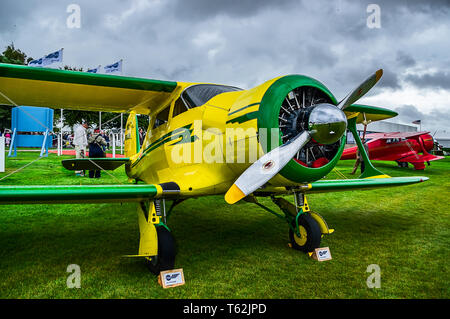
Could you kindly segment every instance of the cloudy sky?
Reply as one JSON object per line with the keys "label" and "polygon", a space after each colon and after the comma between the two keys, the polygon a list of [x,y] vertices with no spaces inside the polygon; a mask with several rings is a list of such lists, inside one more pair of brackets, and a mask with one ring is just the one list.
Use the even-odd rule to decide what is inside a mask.
{"label": "cloudy sky", "polygon": [[[280,75],[289,74],[304,74],[322,81],[339,100],[369,75],[379,68],[384,68],[384,76],[373,90],[358,102],[393,109],[401,114],[391,121],[408,124],[417,119],[422,119],[422,129],[450,133],[450,1],[379,0],[355,1],[245,0],[101,0],[91,1],[0,0],[0,49],[14,41],[15,46],[35,59],[64,47],[64,64],[85,68],[91,68],[124,59],[123,75],[167,80],[222,83],[248,88]],[[67,20],[71,13],[67,11],[69,4],[77,4],[81,11],[81,28],[68,28]],[[370,4],[376,4],[380,10],[379,20],[376,16]],[[378,23],[380,28],[369,28]]]}

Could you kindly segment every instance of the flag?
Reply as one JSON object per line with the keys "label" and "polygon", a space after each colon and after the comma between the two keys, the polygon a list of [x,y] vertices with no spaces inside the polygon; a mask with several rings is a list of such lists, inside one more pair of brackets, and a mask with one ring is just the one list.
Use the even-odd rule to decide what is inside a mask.
{"label": "flag", "polygon": [[48,65],[57,62],[62,62],[63,60],[63,48],[58,51],[51,53],[44,57],[44,65]]}
{"label": "flag", "polygon": [[421,124],[421,120],[416,120],[411,123],[415,124]]}
{"label": "flag", "polygon": [[30,61],[28,64],[28,66],[35,67],[42,67],[43,65],[43,58],[41,58],[39,59]]}
{"label": "flag", "polygon": [[104,68],[105,73],[120,72],[122,72],[122,60],[121,60],[117,62],[109,65],[106,65]]}
{"label": "flag", "polygon": [[39,59],[34,60],[29,62],[27,66],[38,67],[43,67],[51,64],[57,62],[62,62],[63,60],[63,48],[59,50],[51,53]]}
{"label": "flag", "polygon": [[98,73],[98,71],[99,71],[101,66],[100,65],[96,68],[92,69],[88,69],[87,72],[90,73]]}

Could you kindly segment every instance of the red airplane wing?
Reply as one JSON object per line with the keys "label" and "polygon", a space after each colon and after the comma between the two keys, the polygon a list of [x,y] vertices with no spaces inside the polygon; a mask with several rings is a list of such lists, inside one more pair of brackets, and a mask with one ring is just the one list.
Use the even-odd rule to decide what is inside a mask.
{"label": "red airplane wing", "polygon": [[442,156],[437,156],[430,154],[420,155],[416,153],[415,155],[412,155],[398,159],[397,161],[400,162],[408,162],[413,164],[414,163],[420,163],[437,160],[445,158]]}
{"label": "red airplane wing", "polygon": [[405,139],[418,137],[424,134],[428,134],[430,132],[424,131],[420,132],[401,132],[381,133],[376,133],[373,135],[377,134],[376,138],[384,139],[401,138],[405,138]]}
{"label": "red airplane wing", "polygon": [[408,151],[410,152],[400,153],[390,153],[388,152],[384,154],[377,156],[373,156],[369,158],[373,160],[390,161],[396,161],[400,159],[406,158],[410,158],[414,157],[417,161],[420,157],[416,151]]}

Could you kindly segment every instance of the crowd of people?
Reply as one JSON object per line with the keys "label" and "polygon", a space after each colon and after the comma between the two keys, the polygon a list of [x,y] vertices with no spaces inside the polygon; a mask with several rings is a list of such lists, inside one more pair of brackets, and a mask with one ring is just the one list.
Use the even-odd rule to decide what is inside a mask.
{"label": "crowd of people", "polygon": [[[89,126],[86,122],[82,124],[74,126],[73,132],[63,132],[62,137],[62,148],[74,148],[75,150],[76,158],[84,158],[88,155],[91,158],[101,158],[106,157],[106,152],[110,147],[110,139],[108,134],[98,129],[95,129],[89,133]],[[5,136],[5,143],[7,147],[11,144],[12,133],[8,128],[3,131],[0,131],[0,136]],[[101,174],[101,169],[97,170],[89,170],[89,178],[100,178]],[[141,128],[139,128],[139,139],[141,146],[145,137],[145,131]],[[51,132],[50,135],[53,136],[53,146],[57,146],[57,138],[55,133]],[[76,176],[85,176],[84,171],[75,171]]]}
{"label": "crowd of people", "polygon": [[[62,147],[65,148],[75,148],[74,141],[74,133],[68,132],[63,132],[62,137]],[[100,131],[100,133],[105,140],[107,144],[106,146],[106,150],[109,150],[110,146],[110,138],[108,133],[107,135],[105,131]],[[57,139],[54,139],[53,143],[56,148]]]}

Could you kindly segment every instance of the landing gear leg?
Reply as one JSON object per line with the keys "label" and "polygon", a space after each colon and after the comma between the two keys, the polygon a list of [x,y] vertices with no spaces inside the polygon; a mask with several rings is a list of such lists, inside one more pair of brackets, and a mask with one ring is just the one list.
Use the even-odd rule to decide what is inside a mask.
{"label": "landing gear leg", "polygon": [[174,239],[168,227],[160,219],[166,220],[164,202],[165,201],[155,200],[148,202],[141,202],[138,208],[138,212],[140,235],[139,256],[145,257],[146,263],[149,269],[153,274],[158,275],[161,271],[173,269],[174,267],[176,252],[176,248]]}
{"label": "landing gear leg", "polygon": [[[292,222],[289,231],[289,239],[293,249],[299,250],[306,253],[314,251],[316,248],[320,247],[321,237],[322,235],[318,223],[312,218],[310,214],[304,213],[300,214],[298,218]],[[297,231],[294,232],[292,228]]]}
{"label": "landing gear leg", "polygon": [[324,234],[331,234],[334,230],[329,228],[324,219],[318,214],[310,210],[305,195],[302,193],[294,193],[295,204],[290,203],[285,198],[271,196],[272,201],[283,211],[284,216],[259,203],[254,196],[249,196],[245,199],[250,202],[254,203],[287,222],[289,226],[289,237],[292,248],[308,253],[313,251],[320,246],[321,239]]}
{"label": "landing gear leg", "polygon": [[298,212],[295,218],[291,222],[289,233],[289,237],[292,248],[305,252],[305,253],[313,251],[320,246],[322,235],[320,227],[316,220],[311,215],[308,203],[304,194],[302,193],[294,193],[295,205]]}
{"label": "landing gear leg", "polygon": [[400,162],[396,161],[398,165],[398,167],[403,168],[408,168],[408,162]]}

